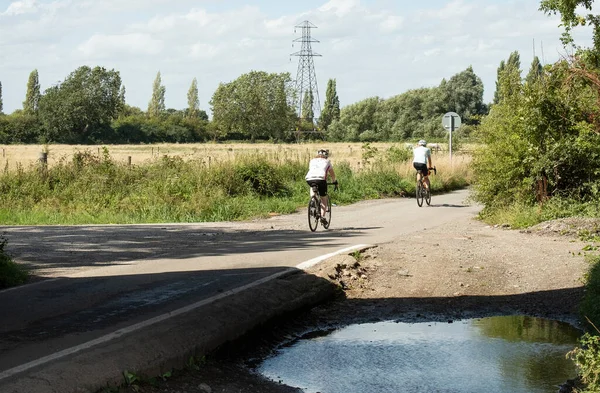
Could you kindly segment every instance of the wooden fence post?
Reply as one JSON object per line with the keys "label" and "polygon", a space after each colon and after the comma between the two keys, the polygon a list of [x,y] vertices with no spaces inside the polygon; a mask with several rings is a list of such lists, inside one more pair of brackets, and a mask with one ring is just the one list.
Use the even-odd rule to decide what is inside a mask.
{"label": "wooden fence post", "polygon": [[38,159],[41,165],[42,164],[44,166],[48,165],[47,164],[48,153],[46,152],[41,152],[39,155],[39,159]]}

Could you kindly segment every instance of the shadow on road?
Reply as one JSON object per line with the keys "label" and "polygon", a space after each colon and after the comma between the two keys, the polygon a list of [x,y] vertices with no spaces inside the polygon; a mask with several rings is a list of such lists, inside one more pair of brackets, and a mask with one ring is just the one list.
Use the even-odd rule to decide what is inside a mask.
{"label": "shadow on road", "polygon": [[373,227],[334,229],[327,231],[312,232],[305,230],[236,230],[228,228],[211,228],[189,225],[162,226],[158,225],[132,226],[30,227],[6,227],[3,232],[8,240],[6,250],[16,261],[33,270],[38,269],[68,268],[117,265],[136,260],[150,260],[162,258],[179,259],[207,256],[216,256],[290,250],[299,250],[323,247],[336,247],[347,243],[344,239],[360,236],[377,228]]}

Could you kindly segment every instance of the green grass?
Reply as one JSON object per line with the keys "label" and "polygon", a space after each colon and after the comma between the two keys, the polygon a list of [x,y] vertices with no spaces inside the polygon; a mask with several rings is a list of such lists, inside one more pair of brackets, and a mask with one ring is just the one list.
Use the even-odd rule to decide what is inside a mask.
{"label": "green grass", "polygon": [[[262,217],[272,214],[289,214],[306,205],[308,188],[304,179],[307,163],[290,159],[273,162],[258,154],[252,154],[209,166],[199,160],[185,160],[180,157],[163,157],[142,165],[131,167],[113,160],[106,149],[101,155],[85,152],[76,153],[71,160],[63,159],[57,165],[42,171],[34,166],[0,174],[0,193],[4,196],[0,202],[0,223],[7,225],[82,224],[231,221]],[[396,169],[397,163],[380,162],[373,170],[353,171],[348,163],[334,163],[341,190],[332,195],[336,204],[346,204],[365,199],[411,195],[414,191],[414,178],[402,178]],[[467,183],[465,176],[459,175],[446,180],[434,179],[432,185],[434,192],[447,191],[464,187]]]}
{"label": "green grass", "polygon": [[557,219],[571,217],[593,217],[600,218],[600,204],[595,200],[586,202],[573,199],[556,197],[549,200],[543,205],[534,204],[518,203],[506,206],[485,207],[479,217],[489,224],[507,224],[516,229],[527,228],[542,222]]}

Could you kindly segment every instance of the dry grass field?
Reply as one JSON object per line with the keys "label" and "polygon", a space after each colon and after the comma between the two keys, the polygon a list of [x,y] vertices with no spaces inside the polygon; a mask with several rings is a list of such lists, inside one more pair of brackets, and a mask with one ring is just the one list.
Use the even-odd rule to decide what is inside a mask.
{"label": "dry grass field", "polygon": [[[275,161],[293,160],[308,161],[315,153],[317,149],[322,148],[330,149],[333,163],[344,161],[348,162],[353,169],[360,169],[364,167],[363,156],[364,151],[362,143],[326,143],[280,144],[258,143],[259,144],[239,143],[165,144],[139,145],[105,145],[114,161],[128,163],[130,159],[132,165],[139,165],[165,155],[174,156],[181,156],[185,159],[203,160],[208,165],[215,163],[233,160],[237,157],[248,154],[262,154]],[[42,152],[46,150],[48,154],[48,165],[52,166],[62,159],[70,160],[74,153],[87,151],[101,156],[104,146],[74,145],[0,145],[0,155],[2,166],[5,170],[15,170],[20,164],[24,169],[37,163]],[[468,155],[454,154],[452,166],[447,151],[441,151],[434,154],[434,163],[439,169],[443,168],[462,167],[465,162],[471,160]],[[394,146],[403,149],[408,147],[403,143],[371,143],[370,147],[378,149],[375,157],[386,152],[390,147]],[[412,171],[411,167],[407,166],[407,171]]]}

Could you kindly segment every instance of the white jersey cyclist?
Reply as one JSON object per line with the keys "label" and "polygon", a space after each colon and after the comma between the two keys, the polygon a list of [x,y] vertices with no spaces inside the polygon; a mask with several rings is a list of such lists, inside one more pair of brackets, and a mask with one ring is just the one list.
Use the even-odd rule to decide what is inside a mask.
{"label": "white jersey cyclist", "polygon": [[426,140],[419,140],[418,146],[413,149],[413,167],[417,170],[418,174],[418,179],[424,178],[425,183],[425,187],[429,189],[429,177],[428,179],[429,171],[428,167],[432,167],[431,150],[426,147]]}
{"label": "white jersey cyclist", "polygon": [[413,149],[413,163],[416,163],[423,164],[427,165],[431,157],[431,150],[425,146],[421,145],[419,145]]}
{"label": "white jersey cyclist", "polygon": [[327,177],[330,176],[333,183],[337,184],[335,173],[332,165],[328,158],[329,154],[329,151],[325,149],[319,149],[316,157],[310,160],[309,165],[309,169],[305,177],[305,179],[311,188],[310,192],[312,198],[314,186],[316,187],[321,198],[321,220],[324,225],[328,225],[325,216],[327,210],[328,202],[327,187],[328,189]]}
{"label": "white jersey cyclist", "polygon": [[332,166],[330,161],[326,158],[322,157],[318,157],[310,160],[309,165],[309,169],[304,179],[308,181],[313,180],[326,180],[327,174]]}

